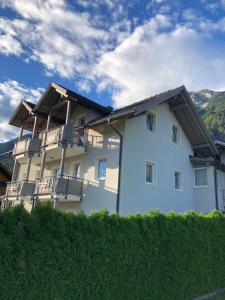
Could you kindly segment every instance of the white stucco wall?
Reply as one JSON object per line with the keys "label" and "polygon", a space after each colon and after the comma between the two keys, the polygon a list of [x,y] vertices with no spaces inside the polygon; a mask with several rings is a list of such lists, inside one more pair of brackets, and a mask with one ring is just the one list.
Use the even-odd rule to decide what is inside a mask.
{"label": "white stucco wall", "polygon": [[[111,213],[115,212],[116,208],[116,203],[118,180],[118,169],[119,147],[119,140],[117,135],[106,125],[100,128],[100,131],[104,132],[104,142],[98,146],[88,147],[87,151],[85,154],[65,159],[65,169],[64,173],[67,175],[73,175],[73,165],[78,162],[81,164],[80,177],[84,179],[84,185],[82,201],[80,202],[66,202],[68,203],[57,202],[57,208],[61,210],[72,211],[83,211],[87,214],[90,214],[95,211],[105,208]],[[107,163],[106,180],[98,180],[97,176],[98,164],[98,159],[107,158]],[[49,163],[46,163],[45,167],[44,176],[52,176],[52,170],[60,167],[60,160]],[[121,121],[117,126],[122,132],[123,129],[123,125]],[[99,131],[95,133],[92,130],[92,134],[96,135],[100,135]]]}
{"label": "white stucco wall", "polygon": [[92,110],[90,110],[86,108],[82,107],[82,106],[77,104],[75,108],[71,111],[70,122],[70,124],[74,126],[78,126],[79,124],[79,118],[84,117],[85,117],[86,121],[87,122],[88,122],[99,117],[100,115],[100,114]]}
{"label": "white stucco wall", "polygon": [[[159,209],[164,212],[171,210],[178,212],[194,209],[193,174],[193,168],[189,160],[189,155],[193,155],[193,151],[189,142],[173,114],[170,112],[167,104],[162,104],[151,110],[156,113],[157,118],[156,123],[156,133],[148,132],[145,127],[146,116],[142,115],[138,117],[127,119],[125,129],[123,152],[122,177],[122,191],[120,207],[120,213],[125,214],[143,212],[153,209]],[[145,165],[146,161],[151,161],[155,163],[156,167],[156,182],[153,186],[145,182]],[[183,183],[182,191],[175,191],[174,186],[174,170],[182,171]],[[181,133],[181,140],[179,144],[172,143],[172,125],[179,126]]]}
{"label": "white stucco wall", "polygon": [[[38,176],[39,178],[40,167],[36,165],[33,163],[31,163],[30,173],[29,176],[29,180],[34,181]],[[27,179],[26,178],[27,171],[28,167],[28,163],[21,163],[19,168],[18,177],[18,181],[23,180]]]}

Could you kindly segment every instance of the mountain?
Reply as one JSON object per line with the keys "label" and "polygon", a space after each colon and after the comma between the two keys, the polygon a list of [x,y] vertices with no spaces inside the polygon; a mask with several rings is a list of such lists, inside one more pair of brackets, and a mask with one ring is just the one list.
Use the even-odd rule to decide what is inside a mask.
{"label": "mountain", "polygon": [[17,139],[15,139],[4,143],[0,143],[0,162],[3,165],[12,173],[13,168],[13,164],[14,164],[13,160],[11,156],[3,156],[1,155],[2,153],[6,153],[12,150],[14,146],[15,142],[16,144]]}
{"label": "mountain", "polygon": [[202,118],[211,135],[213,139],[225,140],[225,91],[217,92],[207,89],[196,92],[189,92],[196,106],[197,110],[199,114]]}
{"label": "mountain", "polygon": [[[14,145],[17,141],[17,139],[14,139],[4,143],[0,143],[0,162],[3,165],[8,169],[10,173],[12,173],[14,162],[9,152],[9,155],[1,155],[2,154],[6,154],[8,152],[12,151],[14,147]],[[28,134],[24,135],[24,139],[25,138],[30,136],[30,134]]]}

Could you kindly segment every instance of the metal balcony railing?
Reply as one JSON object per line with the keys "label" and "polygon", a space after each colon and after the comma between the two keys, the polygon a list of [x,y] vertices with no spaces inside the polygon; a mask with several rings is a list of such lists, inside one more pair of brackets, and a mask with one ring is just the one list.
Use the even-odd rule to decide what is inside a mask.
{"label": "metal balcony railing", "polygon": [[13,151],[13,155],[17,155],[27,153],[39,153],[40,151],[41,144],[41,140],[38,138],[26,138],[26,139],[19,141],[15,144]]}
{"label": "metal balcony railing", "polygon": [[86,146],[87,142],[86,141],[85,135],[83,135],[77,130],[73,127],[68,125],[64,125],[51,129],[46,132],[42,134],[42,146],[46,146],[62,142],[65,142],[78,145],[79,146]]}
{"label": "metal balcony railing", "polygon": [[35,182],[33,181],[15,181],[11,182],[8,182],[7,185],[6,193],[6,197],[25,197],[32,196],[35,190]]}
{"label": "metal balcony railing", "polygon": [[41,179],[37,180],[35,195],[44,195],[48,194],[55,195],[64,195],[66,199],[68,195],[82,196],[83,186],[83,179],[82,179],[75,177],[63,175],[64,176],[55,176],[45,177]]}

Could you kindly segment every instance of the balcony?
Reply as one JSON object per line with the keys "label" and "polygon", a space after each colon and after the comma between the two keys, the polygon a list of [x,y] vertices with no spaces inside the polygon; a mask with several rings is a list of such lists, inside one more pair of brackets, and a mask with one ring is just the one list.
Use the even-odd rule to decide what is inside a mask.
{"label": "balcony", "polygon": [[86,145],[86,143],[84,137],[80,134],[81,133],[74,128],[74,127],[67,125],[63,125],[49,130],[45,133],[43,135],[43,140],[42,144],[43,146],[47,146],[53,144],[62,143],[66,143],[76,144],[77,146],[81,146],[85,147]]}
{"label": "balcony", "polygon": [[26,139],[19,141],[15,144],[13,151],[13,156],[15,156],[24,154],[32,154],[39,153],[41,148],[41,140],[38,138],[26,138]]}
{"label": "balcony", "polygon": [[[70,147],[67,147],[68,151],[67,152],[67,157],[69,157],[82,154],[86,152],[86,148],[87,144],[85,134],[84,136],[77,130],[73,127],[68,125],[63,125],[58,127],[51,129],[46,132],[45,131],[42,135],[42,147],[44,147],[46,151],[53,150],[54,150],[50,155],[52,158],[53,156],[55,160],[60,159],[60,149],[63,147],[61,146],[66,144]],[[48,162],[48,157],[47,160]]]}
{"label": "balcony", "polygon": [[47,199],[48,200],[52,198],[57,199],[60,201],[80,201],[82,197],[83,185],[83,179],[78,178],[70,176],[66,176],[64,175],[62,176],[55,176],[47,177],[40,179],[37,181],[35,194],[36,194],[39,200],[43,199]]}
{"label": "balcony", "polygon": [[15,198],[15,200],[27,200],[27,197],[30,201],[32,197],[35,190],[35,182],[33,181],[16,181],[12,182],[8,182],[7,185],[6,194],[6,198],[11,198],[9,199]]}

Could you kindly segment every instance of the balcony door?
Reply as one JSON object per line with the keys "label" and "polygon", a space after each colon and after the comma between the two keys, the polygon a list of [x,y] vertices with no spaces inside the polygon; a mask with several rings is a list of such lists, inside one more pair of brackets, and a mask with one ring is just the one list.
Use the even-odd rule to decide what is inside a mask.
{"label": "balcony door", "polygon": [[80,163],[75,163],[73,166],[73,176],[77,178],[80,178]]}
{"label": "balcony door", "polygon": [[60,174],[60,169],[58,168],[54,168],[52,171],[52,176],[54,177],[58,177]]}

